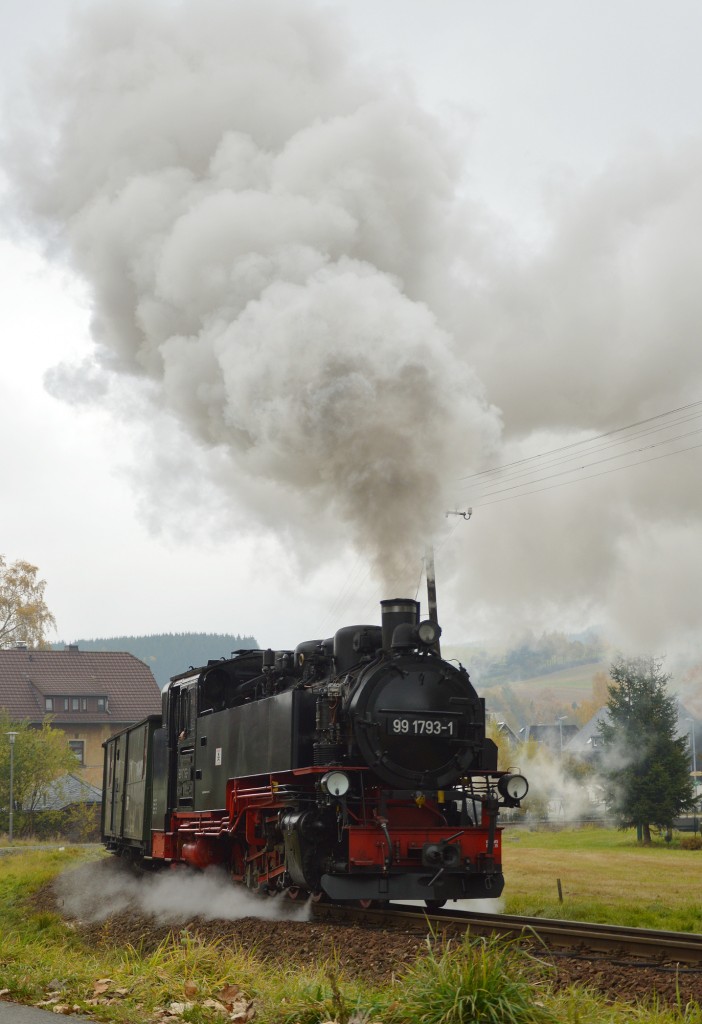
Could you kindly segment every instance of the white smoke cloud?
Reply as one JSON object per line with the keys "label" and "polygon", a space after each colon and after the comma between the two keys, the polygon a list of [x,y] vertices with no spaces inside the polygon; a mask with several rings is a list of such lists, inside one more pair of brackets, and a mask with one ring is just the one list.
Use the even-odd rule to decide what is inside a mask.
{"label": "white smoke cloud", "polygon": [[[283,895],[275,897],[259,897],[232,883],[221,870],[213,868],[201,873],[186,868],[136,876],[114,859],[96,864],[85,865],[62,873],[56,881],[56,895],[68,915],[91,923],[129,911],[153,917],[160,924],[180,922],[199,917],[206,920],[236,920],[249,917],[271,920],[308,920],[310,907],[306,904],[295,904]],[[100,892],[100,900],[95,899],[95,892]]]}
{"label": "white smoke cloud", "polygon": [[538,819],[542,814],[555,822],[580,822],[604,815],[603,795],[604,780],[600,774],[596,773],[583,780],[575,779],[564,771],[561,762],[547,750],[539,748],[519,766],[529,781],[529,793],[525,801],[525,807],[529,810],[529,801],[536,801],[534,817]]}
{"label": "white smoke cloud", "polygon": [[307,2],[191,0],[169,5],[105,2],[77,18],[69,48],[36,87],[34,117],[23,114],[5,156],[17,209],[88,282],[93,297],[94,360],[80,367],[58,367],[48,382],[53,391],[75,402],[93,398],[143,426],[137,477],[147,518],[182,525],[183,507],[231,530],[273,529],[314,567],[349,541],[373,564],[385,590],[415,588],[420,553],[448,508],[476,504],[475,518],[437,552],[443,622],[457,639],[491,632],[607,624],[613,641],[630,650],[694,646],[700,614],[698,452],[482,509],[462,479],[470,473],[699,400],[702,375],[699,233],[692,229],[702,214],[702,145],[697,138],[668,153],[650,144],[619,155],[595,181],[565,185],[551,196],[550,231],[539,252],[527,252],[466,193],[462,151],[450,131],[422,111],[406,81],[365,67],[334,11]]}
{"label": "white smoke cloud", "polygon": [[[474,326],[465,348],[491,399],[504,411],[505,443],[498,465],[504,465],[699,402],[702,395],[702,296],[697,282],[702,243],[695,227],[702,213],[702,141],[694,139],[667,151],[643,145],[620,155],[598,178],[563,191],[551,207],[551,234],[538,253],[495,268],[490,289],[468,291],[445,321]],[[451,604],[469,609],[478,629],[498,623],[502,634],[521,629],[581,628],[589,623],[605,626],[611,642],[632,653],[675,654],[683,664],[701,658],[698,624],[702,613],[699,480],[702,407],[697,405],[677,417],[677,426],[630,443],[637,458],[616,461],[614,446],[571,463],[578,472],[557,478],[558,464],[539,472],[525,464],[523,479],[533,485],[509,490],[518,478],[495,473],[489,488],[483,480],[463,480],[457,488],[458,502],[475,506],[473,521],[448,544],[448,562],[463,574],[452,583]],[[680,439],[665,446],[661,438]]]}
{"label": "white smoke cloud", "polygon": [[[562,430],[614,428],[699,398],[702,363],[699,335],[702,307],[697,271],[702,255],[702,237],[693,227],[702,216],[702,137],[666,151],[649,144],[623,151],[594,181],[574,184],[551,201],[551,235],[543,250],[524,264],[507,267],[491,296],[470,311],[481,320],[481,329],[472,335],[471,356],[492,400],[509,412],[509,430],[518,437],[548,427]],[[476,294],[468,296],[468,305],[475,304]]]}
{"label": "white smoke cloud", "polygon": [[79,400],[88,386],[100,400],[120,404],[124,389],[109,380],[114,372],[128,374],[136,393],[175,416],[194,444],[226,451],[235,502],[267,525],[280,524],[307,540],[319,534],[319,519],[336,520],[358,548],[365,550],[387,585],[418,559],[446,504],[444,484],[496,442],[501,426],[478,381],[424,300],[446,256],[447,236],[458,165],[449,142],[398,81],[377,81],[354,65],[339,41],[335,18],[316,9],[279,2],[224,4],[181,4],[177,16],[158,5],[102,5],[80,21],[71,53],[60,64],[45,98],[56,137],[45,162],[19,163],[19,188],[34,220],[59,238],[70,260],[92,286],[97,366],[56,370],[48,381],[54,392]]}

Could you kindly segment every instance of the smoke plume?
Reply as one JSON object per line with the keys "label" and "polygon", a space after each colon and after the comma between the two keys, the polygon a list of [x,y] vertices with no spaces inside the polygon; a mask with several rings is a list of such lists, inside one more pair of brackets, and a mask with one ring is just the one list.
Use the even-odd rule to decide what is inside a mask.
{"label": "smoke plume", "polygon": [[366,66],[332,8],[288,0],[190,0],[144,3],[103,1],[74,21],[72,42],[33,89],[34,112],[21,109],[4,162],[14,183],[13,206],[90,285],[94,358],[84,367],[58,367],[47,381],[53,392],[75,402],[95,400],[144,427],[138,472],[148,518],[219,515],[229,528],[275,530],[314,569],[349,542],[374,566],[385,593],[416,585],[419,556],[450,508],[474,506],[474,518],[436,548],[443,624],[453,636],[608,624],[616,643],[661,654],[685,643],[698,647],[701,563],[698,423],[684,427],[690,451],[634,468],[600,462],[611,474],[570,479],[487,497],[471,473],[522,460],[700,400],[702,295],[698,282],[702,240],[694,229],[702,211],[702,145],[697,138],[666,152],[652,144],[618,154],[595,180],[551,191],[542,246],[529,251],[482,209],[465,178],[465,146],[419,105],[407,80]]}
{"label": "smoke plume", "polygon": [[[224,455],[223,483],[239,507],[254,511],[256,520],[316,541],[325,521],[339,520],[341,531],[369,556],[387,586],[411,564],[412,582],[424,547],[446,505],[446,483],[499,437],[499,417],[486,404],[482,387],[425,301],[448,255],[447,244],[459,165],[447,136],[421,111],[406,84],[373,76],[353,61],[334,17],[311,5],[245,0],[235,5],[207,0],[168,9],[157,4],[101,5],[78,22],[73,43],[41,95],[50,132],[26,141],[17,173],[28,215],[61,247],[92,289],[95,360],[89,367],[60,367],[49,376],[52,390],[76,402],[91,394],[116,405],[150,403],[174,417],[188,440]],[[129,380],[129,397],[115,378]]]}

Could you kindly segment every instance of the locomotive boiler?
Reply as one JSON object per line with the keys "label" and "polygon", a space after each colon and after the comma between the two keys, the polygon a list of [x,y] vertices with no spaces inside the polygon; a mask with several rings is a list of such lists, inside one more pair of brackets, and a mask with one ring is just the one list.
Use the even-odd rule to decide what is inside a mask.
{"label": "locomotive boiler", "polygon": [[255,891],[345,901],[423,900],[432,907],[451,899],[497,896],[502,890],[500,806],[517,807],[529,788],[521,774],[497,771],[497,748],[485,732],[485,707],[463,667],[440,657],[438,624],[419,618],[419,604],[410,598],[381,601],[382,625],[343,626],[332,638],[303,642],[293,651],[245,650],[174,677],[163,692],[163,710],[105,741],[102,835],[109,851],[150,866],[184,863],[201,869],[218,864],[236,881]]}

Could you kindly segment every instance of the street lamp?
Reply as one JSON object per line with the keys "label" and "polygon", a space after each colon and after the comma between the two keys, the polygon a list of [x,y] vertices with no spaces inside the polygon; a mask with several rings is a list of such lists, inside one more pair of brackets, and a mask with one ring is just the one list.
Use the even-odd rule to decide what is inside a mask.
{"label": "street lamp", "polygon": [[10,747],[10,768],[9,791],[9,842],[13,843],[13,807],[14,797],[13,793],[14,773],[14,747],[15,739],[18,733],[11,731],[6,733],[9,739]]}
{"label": "street lamp", "polygon": [[563,741],[562,726],[562,722],[569,716],[563,716],[557,717],[557,721],[559,725],[560,741],[560,749],[561,755],[563,752]]}
{"label": "street lamp", "polygon": [[697,769],[696,762],[695,737],[694,719],[687,717],[686,722],[690,723],[691,741],[692,763],[692,770],[694,779],[696,780],[696,776],[695,774]]}
{"label": "street lamp", "polygon": [[695,799],[694,812],[694,829],[696,834],[697,828],[697,802],[696,804],[698,790],[697,789],[697,767],[696,760],[695,737],[695,723],[693,718],[688,718],[684,721],[690,723],[691,741],[692,765],[692,772],[693,790]]}

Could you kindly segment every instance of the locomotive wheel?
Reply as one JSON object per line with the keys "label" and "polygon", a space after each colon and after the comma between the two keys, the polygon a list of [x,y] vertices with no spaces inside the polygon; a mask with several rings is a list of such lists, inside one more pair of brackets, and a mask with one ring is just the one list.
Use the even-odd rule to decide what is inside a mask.
{"label": "locomotive wheel", "polygon": [[312,902],[315,903],[325,902],[327,899],[326,893],[320,890],[321,891],[314,892],[310,894]]}
{"label": "locomotive wheel", "polygon": [[291,901],[304,901],[308,895],[307,891],[298,886],[293,885],[286,890],[287,896]]}
{"label": "locomotive wheel", "polygon": [[447,901],[446,900],[432,899],[427,899],[424,901],[428,910],[436,910],[440,909],[444,907]]}
{"label": "locomotive wheel", "polygon": [[118,854],[121,862],[127,870],[136,875],[143,875],[143,860],[141,852],[131,847],[125,847],[120,850]]}
{"label": "locomotive wheel", "polygon": [[358,905],[363,909],[370,909],[376,905],[376,901],[370,898],[364,898],[358,900]]}

